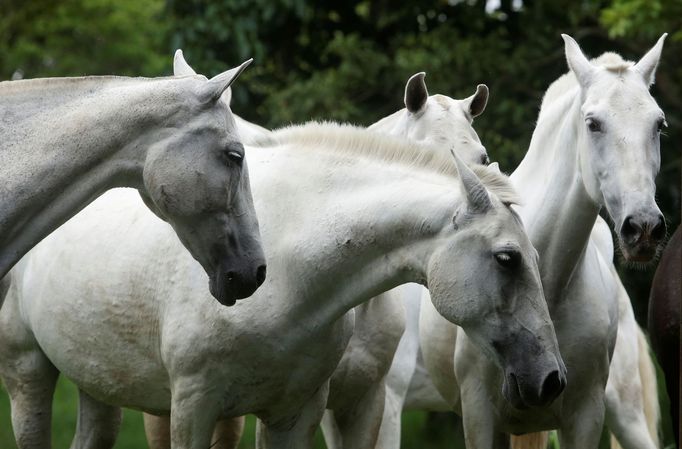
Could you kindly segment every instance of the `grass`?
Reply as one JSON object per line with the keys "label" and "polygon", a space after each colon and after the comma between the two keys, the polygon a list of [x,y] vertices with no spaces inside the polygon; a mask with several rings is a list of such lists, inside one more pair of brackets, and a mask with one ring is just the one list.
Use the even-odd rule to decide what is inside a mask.
{"label": "grass", "polygon": [[[403,414],[402,449],[435,449],[439,448],[464,449],[463,433],[460,419],[453,413],[431,413],[411,411]],[[75,386],[65,378],[60,378],[54,398],[52,432],[54,449],[68,449],[75,430],[77,414],[77,391]],[[121,429],[115,449],[147,449],[144,433],[141,413],[130,410],[125,410]],[[0,449],[17,449],[11,428],[9,399],[5,391],[0,388]],[[667,397],[662,393],[660,397],[663,413],[663,448],[674,448],[670,418],[667,412],[669,405]],[[244,435],[239,446],[240,449],[250,449],[255,447],[255,418],[250,415],[247,419]],[[319,430],[316,436],[315,449],[326,448]],[[601,440],[600,449],[609,449],[606,428]],[[663,391],[663,379],[659,371],[659,389]],[[551,448],[558,448],[558,444],[554,442]]]}

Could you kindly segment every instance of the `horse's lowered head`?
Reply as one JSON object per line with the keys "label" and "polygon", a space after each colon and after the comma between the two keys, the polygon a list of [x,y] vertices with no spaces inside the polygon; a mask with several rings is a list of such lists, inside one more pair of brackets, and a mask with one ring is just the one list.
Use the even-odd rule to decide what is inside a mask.
{"label": "horse's lowered head", "polygon": [[466,99],[458,100],[439,94],[429,96],[425,81],[425,73],[421,72],[410,77],[406,84],[404,98],[405,108],[371,125],[369,129],[401,137],[448,151],[452,149],[466,163],[488,164],[489,160],[486,150],[472,126],[473,119],[484,112],[487,103],[489,90],[486,85],[479,84],[474,94]]}
{"label": "horse's lowered head", "polygon": [[516,194],[506,176],[502,175],[496,166],[475,166],[471,169],[455,156],[459,180],[467,201],[455,211],[449,226],[450,231],[430,260],[427,273],[427,283],[434,306],[441,315],[461,326],[464,330],[504,372],[503,395],[515,408],[549,405],[562,391],[566,384],[566,369],[560,354],[554,329],[545,300],[538,268],[537,253],[531,243],[518,216],[509,206],[516,201]]}
{"label": "horse's lowered head", "polygon": [[202,76],[192,76],[181,79],[183,93],[174,123],[168,125],[162,137],[150,147],[143,169],[145,191],[141,194],[147,205],[160,217],[170,223],[185,246],[208,274],[210,292],[221,304],[232,305],[239,299],[248,297],[264,282],[266,269],[257,219],[251,195],[244,150],[235,130],[235,123],[228,106],[221,100],[221,96],[251,61],[250,60],[237,67],[226,71],[209,80]]}
{"label": "horse's lowered head", "polygon": [[666,34],[664,34],[652,49],[636,63],[625,61],[616,54],[606,53],[592,62],[587,59],[576,42],[569,36],[563,35],[567,61],[580,86],[582,106],[581,111],[583,132],[586,136],[587,144],[580,147],[580,167],[587,192],[597,204],[604,205],[615,224],[622,253],[628,261],[647,262],[655,256],[666,234],[666,227],[664,218],[655,201],[655,178],[660,168],[660,136],[662,128],[666,126],[664,113],[650,94],[649,88],[653,82]]}

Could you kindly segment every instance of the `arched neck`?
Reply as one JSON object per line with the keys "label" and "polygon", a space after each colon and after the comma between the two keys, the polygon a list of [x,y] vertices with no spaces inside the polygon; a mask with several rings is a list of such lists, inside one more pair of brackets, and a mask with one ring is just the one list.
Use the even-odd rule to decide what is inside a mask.
{"label": "arched neck", "polygon": [[581,172],[580,155],[588,141],[580,111],[581,101],[579,89],[575,88],[557,99],[541,111],[527,154],[511,178],[523,201],[520,214],[533,244],[541,256],[540,271],[546,298],[550,304],[560,298],[584,252],[600,208],[587,193]]}
{"label": "arched neck", "polygon": [[153,80],[135,80],[105,77],[100,79],[85,79],[79,84],[77,79],[63,79],[63,87],[51,80],[45,80],[45,98],[35,96],[40,90],[35,87],[41,80],[27,82],[27,92],[23,93],[15,85],[5,86],[7,101],[0,115],[0,177],[3,181],[0,192],[0,277],[5,275],[18,260],[39,241],[109,188],[122,186],[142,188],[142,172],[148,146],[172,130],[166,128],[173,104],[158,107],[160,99],[146,92],[159,92],[142,83],[161,83]]}
{"label": "arched neck", "polygon": [[[268,259],[277,259],[278,263],[269,263],[268,277],[275,285],[286,284],[289,297],[278,299],[273,313],[290,315],[296,322],[332,324],[354,307],[384,291],[408,282],[424,282],[429,260],[451,220],[460,195],[456,179],[433,172],[422,171],[410,165],[371,161],[362,157],[341,158],[316,152],[314,164],[310,160],[310,152],[293,148],[247,149],[253,191]],[[291,173],[306,180],[306,191],[300,191],[300,183],[291,183],[285,173]]]}

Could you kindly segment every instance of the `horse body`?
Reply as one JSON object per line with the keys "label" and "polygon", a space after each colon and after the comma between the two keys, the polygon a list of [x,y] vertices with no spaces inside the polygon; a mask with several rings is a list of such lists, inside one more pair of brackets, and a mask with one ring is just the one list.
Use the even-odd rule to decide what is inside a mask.
{"label": "horse body", "polygon": [[[0,83],[0,178],[4,179],[0,191],[0,277],[5,275],[26,251],[107,189],[122,186],[137,187],[155,213],[171,223],[181,240],[210,276],[215,298],[228,303],[250,295],[265,271],[255,216],[249,190],[247,169],[241,166],[243,149],[234,132],[234,122],[226,106],[217,100],[248,63],[207,81],[204,77],[141,79],[102,77],[41,79]],[[230,284],[231,298],[223,297],[226,284]],[[232,271],[231,281],[226,280],[226,271]],[[233,214],[234,207],[243,213]]]}
{"label": "horse body", "polygon": [[[464,198],[454,179],[431,169],[417,170],[409,163],[389,163],[369,155],[317,150],[330,136],[327,128],[303,141],[296,138],[297,129],[284,135],[282,144],[249,152],[253,187],[271,267],[268,279],[254,300],[225,309],[206,299],[205,276],[175,240],[169,238],[170,228],[137,206],[135,214],[112,213],[116,208],[102,200],[102,210],[88,209],[48,239],[18,267],[6,302],[0,312],[2,374],[11,393],[15,431],[21,448],[47,447],[43,420],[48,419],[49,400],[57,369],[66,373],[81,389],[82,414],[97,409],[97,416],[111,416],[110,406],[129,406],[150,412],[171,414],[172,448],[207,448],[216,418],[255,413],[262,421],[260,445],[309,445],[326,401],[326,382],[340,360],[353,330],[352,307],[393,286],[410,281],[429,282],[438,311],[464,325],[501,364],[529,383],[520,400],[547,401],[560,390],[548,392],[533,389],[546,376],[564,376],[544,303],[531,247],[514,215],[504,204],[504,188],[489,193],[464,164],[459,164],[467,208],[452,207]],[[520,261],[521,293],[513,302],[526,329],[533,329],[547,348],[545,355],[533,336],[522,331],[518,345],[538,351],[532,374],[504,347],[493,348],[490,342],[519,324],[501,318],[511,309],[490,305],[487,298],[499,298],[498,284],[477,288],[471,265],[498,277],[500,285],[517,285],[499,265],[509,257]],[[95,251],[103,237],[74,242],[68,236],[82,235],[83,227],[95,219],[110,243]],[[108,429],[111,423],[91,420],[79,427],[78,439]],[[451,278],[459,268],[472,284],[453,289]],[[76,263],[93,267],[73,278],[73,270],[60,270]],[[116,252],[116,261],[97,263],[105,252]],[[494,257],[469,248],[492,245]],[[142,237],[126,246],[115,246],[118,239]],[[133,222],[145,230],[129,235]],[[118,207],[130,211],[133,206],[122,200]],[[501,174],[485,172],[499,183]],[[39,360],[24,366],[19,360]],[[78,244],[83,248],[67,255]]]}
{"label": "horse body", "polygon": [[[598,204],[604,202],[617,224],[628,225],[622,209],[632,206],[626,196],[627,189],[619,191],[615,184],[625,187],[629,173],[611,175],[602,171],[600,157],[618,157],[628,161],[641,156],[627,153],[633,148],[647,149],[647,158],[632,166],[642,170],[641,180],[649,181],[648,167],[654,174],[658,169],[657,157],[658,139],[654,125],[651,138],[647,128],[642,136],[627,135],[615,148],[630,140],[643,146],[633,145],[616,156],[609,147],[594,149],[604,144],[605,137],[588,134],[583,118],[586,111],[612,106],[613,95],[624,85],[635,90],[634,96],[639,102],[644,123],[656,118],[657,108],[646,90],[659,56],[662,40],[643,59],[647,69],[627,70],[632,66],[620,60],[620,68],[594,69],[567,38],[567,55],[572,68],[579,75],[566,77],[551,87],[544,101],[529,152],[512,176],[525,201],[519,212],[541,257],[541,270],[546,297],[563,354],[567,361],[569,384],[562,396],[549,407],[523,411],[510,408],[499,393],[501,373],[473,348],[465,333],[457,333],[455,355],[455,378],[434,379],[435,384],[458,385],[468,445],[474,448],[502,447],[509,443],[500,432],[523,433],[558,427],[562,447],[596,447],[604,418],[605,389],[616,338],[617,309],[620,285],[607,257],[599,252],[604,249],[603,239],[588,240],[597,216]],[[641,196],[652,194],[648,201],[653,202],[652,184],[646,184],[632,199],[636,205]],[[644,231],[658,231],[657,217],[650,220]],[[592,125],[588,114],[589,133],[602,133],[601,128]],[[629,245],[627,233],[621,228],[621,246]],[[635,241],[630,254],[635,259],[640,252]],[[431,321],[424,331],[433,332],[438,321]],[[597,92],[608,92],[607,100],[599,100]],[[428,304],[422,302],[422,313],[428,313]],[[443,371],[429,371],[439,377]],[[619,74],[617,81],[613,81],[614,72]],[[593,151],[610,151],[605,155]],[[491,431],[481,432],[481,426]],[[648,246],[643,252],[650,253]]]}

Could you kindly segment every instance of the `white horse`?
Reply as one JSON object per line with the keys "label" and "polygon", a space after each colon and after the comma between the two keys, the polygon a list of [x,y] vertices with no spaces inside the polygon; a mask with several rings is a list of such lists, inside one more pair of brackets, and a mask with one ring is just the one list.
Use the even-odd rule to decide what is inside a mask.
{"label": "white horse", "polygon": [[[49,448],[50,397],[59,370],[79,386],[81,394],[77,447],[109,447],[116,429],[117,405],[171,416],[171,442],[173,449],[207,449],[216,419],[254,413],[264,422],[259,431],[259,447],[309,447],[326,403],[327,381],[340,360],[353,330],[352,308],[382,291],[410,281],[428,285],[438,312],[462,326],[519,386],[518,394],[525,403],[544,404],[558,396],[565,382],[564,369],[541,288],[535,252],[510,204],[516,199],[503,174],[484,167],[472,171],[459,161],[457,176],[450,160],[398,140],[350,127],[311,125],[275,133],[277,145],[247,151],[255,200],[271,273],[254,298],[228,309],[206,300],[205,275],[170,234],[170,228],[143,208],[135,196],[121,190],[105,196],[35,248],[12,273],[12,285],[0,313],[0,370],[11,396],[14,431],[21,448]],[[506,387],[510,400],[518,395]],[[523,354],[537,354],[531,361]]]}
{"label": "white horse", "polygon": [[[333,449],[346,447],[356,449],[375,447],[385,410],[384,402],[388,402],[387,408],[400,412],[398,407],[391,407],[395,393],[387,390],[385,379],[405,328],[405,310],[403,306],[404,299],[419,295],[420,287],[414,284],[408,284],[384,293],[355,308],[356,320],[355,330],[342,359],[330,380],[330,393],[322,427],[328,447]],[[453,151],[468,164],[488,163],[488,155],[472,125],[472,121],[484,111],[488,97],[487,86],[480,84],[473,95],[460,101],[443,95],[429,96],[425,81],[425,72],[412,75],[406,84],[404,98],[404,108],[370,126],[370,130],[430,145],[433,151]],[[418,311],[408,304],[408,323],[412,315],[418,317]]]}
{"label": "white horse", "polygon": [[[372,448],[376,441],[384,407],[384,381],[400,338],[404,330],[404,312],[401,299],[402,293],[419,287],[413,284],[386,292],[354,308],[356,326],[347,350],[330,380],[330,389],[323,426],[328,447]],[[488,162],[487,154],[470,122],[483,112],[487,103],[488,88],[480,84],[473,96],[459,101],[442,95],[429,96],[424,79],[425,73],[421,72],[411,77],[406,84],[404,99],[405,108],[371,126],[372,130],[430,145],[446,154],[450,148],[467,164]],[[145,425],[150,446],[156,449],[169,448],[169,424],[167,418],[145,415]],[[236,448],[244,420],[221,421],[216,429],[216,448]],[[247,121],[237,119],[237,128],[244,142],[266,143],[271,137],[271,132]],[[186,75],[195,73],[178,49],[174,58],[174,71],[176,75]]]}
{"label": "white horse", "polygon": [[0,279],[34,245],[107,189],[123,186],[137,187],[149,207],[159,216],[171,224],[185,246],[209,275],[211,292],[222,303],[229,304],[249,295],[264,281],[265,267],[256,218],[250,194],[243,147],[235,135],[234,122],[228,107],[218,99],[251,61],[208,80],[204,77],[166,78],[151,79],[111,77],[58,78],[0,82],[0,271]]}
{"label": "white horse", "polygon": [[[457,403],[450,404],[439,394],[424,368],[419,352],[419,298],[421,290],[406,286],[396,288],[358,308],[374,303],[373,308],[356,315],[356,330],[342,361],[331,381],[330,397],[348,405],[344,408],[332,407],[334,413],[327,413],[323,422],[328,447],[367,447],[398,448],[400,444],[400,415],[403,409],[451,410]],[[632,305],[617,276],[613,279],[619,284],[619,331],[606,390],[607,423],[627,449],[658,447],[658,428],[659,412],[655,374],[646,341],[634,318]],[[441,142],[454,139],[460,134],[461,124],[447,114],[450,108],[434,108],[433,104],[424,104],[428,94],[422,73],[411,78],[406,88],[406,110],[379,121],[372,128],[381,125],[383,132],[423,142],[431,135],[439,136]],[[453,352],[455,332],[454,328],[445,333],[429,332],[425,345],[431,359],[437,354],[439,364],[435,368],[453,371]],[[612,260],[613,248],[610,232],[603,219],[598,218],[591,237],[600,243],[606,260]],[[407,301],[407,329],[399,344],[396,338],[404,328],[401,311],[391,294],[402,295]],[[479,162],[475,151],[457,155],[472,155],[470,162]],[[458,387],[453,383],[445,392],[459,396],[451,391]],[[388,380],[384,381],[388,364],[392,362]],[[410,97],[418,99],[412,106],[408,101]],[[381,432],[377,443],[377,428],[380,423]],[[386,402],[383,408],[376,403],[382,399]],[[375,418],[383,412],[383,420]]]}
{"label": "white horse", "polygon": [[[511,178],[525,195],[521,212],[532,239],[541,256],[541,272],[548,304],[567,365],[569,383],[563,394],[551,406],[524,410],[510,407],[499,394],[499,387],[505,376],[472,346],[466,333],[457,332],[445,354],[454,354],[454,370],[438,369],[438,357],[431,358],[423,344],[425,362],[436,385],[449,404],[463,413],[467,443],[470,448],[508,447],[509,440],[505,433],[523,433],[557,427],[562,448],[597,448],[605,409],[616,396],[608,392],[609,363],[616,339],[618,301],[623,299],[622,287],[611,265],[612,255],[604,258],[602,242],[610,237],[589,239],[601,205],[605,205],[618,230],[623,254],[630,260],[642,260],[653,256],[666,229],[654,199],[654,178],[660,165],[659,134],[664,122],[664,115],[649,93],[665,36],[635,65],[614,54],[606,54],[591,64],[571,38],[564,35],[570,72],[552,85],[545,96],[528,154]],[[421,320],[422,342],[428,341],[428,333],[448,334],[441,321],[424,300],[421,311],[434,319]],[[617,416],[617,411],[612,409],[608,415]]]}

